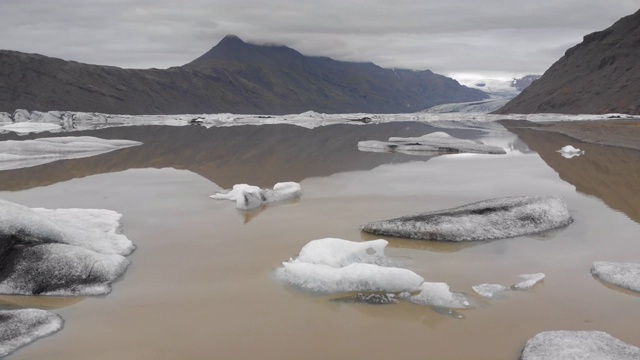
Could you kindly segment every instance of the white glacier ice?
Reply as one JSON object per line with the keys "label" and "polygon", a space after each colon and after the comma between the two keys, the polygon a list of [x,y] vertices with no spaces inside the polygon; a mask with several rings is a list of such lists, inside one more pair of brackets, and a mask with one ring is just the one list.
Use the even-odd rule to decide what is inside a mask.
{"label": "white glacier ice", "polygon": [[384,250],[388,244],[388,241],[380,239],[362,242],[356,242],[333,238],[326,238],[311,241],[302,248],[296,260],[300,262],[315,264],[321,264],[336,267],[341,267],[356,263],[362,263],[382,265],[389,265],[389,260],[384,254]]}
{"label": "white glacier ice", "polygon": [[60,137],[42,138],[31,140],[22,140],[18,141],[14,140],[0,141],[0,170],[5,170],[38,165],[61,159],[65,159],[78,158],[92,156],[116,150],[133,146],[141,145],[142,143],[136,141],[122,140],[110,140],[86,136],[78,137]]}
{"label": "white glacier ice", "polygon": [[477,141],[456,138],[444,132],[435,132],[418,137],[410,137],[406,138],[396,137],[392,137],[387,141],[368,140],[358,142],[358,149],[362,151],[389,152],[416,152],[449,153],[473,153],[496,154],[506,154],[505,150],[501,148],[493,146],[489,146]]}
{"label": "white glacier ice", "polygon": [[298,199],[301,195],[301,189],[300,184],[293,182],[282,182],[274,185],[273,189],[262,189],[256,186],[245,184],[237,184],[230,190],[219,192],[210,196],[209,198],[236,201],[236,209],[245,210],[253,209],[269,203],[291,200]]}
{"label": "white glacier ice", "polygon": [[576,148],[570,145],[567,145],[556,151],[566,158],[570,158],[582,155],[586,152],[584,151]]}
{"label": "white glacier ice", "polygon": [[4,357],[22,347],[38,339],[56,332],[62,328],[64,321],[60,316],[54,313],[38,309],[23,309],[19,310],[0,310],[0,358]]}
{"label": "white glacier ice", "polygon": [[594,262],[591,271],[594,276],[608,283],[633,291],[640,292],[640,263],[632,263],[606,262],[601,261],[597,262]]}
{"label": "white glacier ice", "polygon": [[512,286],[512,289],[517,290],[526,290],[532,288],[536,284],[541,281],[545,278],[545,273],[536,273],[534,274],[523,274],[518,277],[522,280],[516,284]]}
{"label": "white glacier ice", "polygon": [[44,122],[41,123],[37,122],[17,122],[11,124],[0,126],[0,130],[10,131],[23,134],[30,133],[35,133],[49,131],[57,131],[61,130],[61,126],[55,124]]}
{"label": "white glacier ice", "polygon": [[482,284],[478,285],[472,286],[472,289],[479,295],[483,297],[490,298],[494,298],[499,296],[510,290],[509,288],[499,284]]}
{"label": "white glacier ice", "polygon": [[520,357],[521,360],[556,360],[560,359],[591,360],[636,360],[640,359],[640,348],[626,343],[604,332],[598,331],[548,331],[539,333],[527,341]]}
{"label": "white glacier ice", "polygon": [[451,292],[448,284],[440,282],[425,282],[420,285],[419,293],[413,294],[406,292],[400,294],[400,297],[416,304],[447,308],[452,309],[461,309],[473,307],[464,294]]}
{"label": "white glacier ice", "polygon": [[322,293],[335,293],[361,291],[373,291],[396,292],[413,291],[425,280],[411,270],[393,267],[385,267],[372,264],[360,263],[355,263],[340,267],[334,267],[322,264],[314,264],[294,261],[283,263],[283,267],[277,269],[275,274],[277,278],[291,285],[307,291]]}
{"label": "white glacier ice", "polygon": [[548,230],[568,225],[573,221],[563,198],[559,196],[523,196],[491,199],[454,208],[368,223],[362,226],[360,230],[378,235],[438,241],[477,241],[512,237],[537,233]]}
{"label": "white glacier ice", "polygon": [[[442,122],[465,122],[466,124],[485,125],[495,121],[507,118],[517,120],[526,120],[539,122],[552,121],[605,120],[612,116],[618,116],[622,118],[640,118],[625,114],[581,114],[577,115],[546,113],[530,114],[514,114],[504,115],[480,113],[432,113],[424,112],[401,114],[379,114],[361,113],[339,114],[324,114],[311,111],[295,114],[266,116],[258,114],[232,114],[228,113],[208,114],[148,115],[127,115],[75,112],[69,111],[50,111],[46,113],[35,111],[17,110],[16,114],[0,113],[0,122],[10,124],[23,122],[51,124],[53,129],[59,129],[61,125],[65,131],[83,130],[115,126],[155,125],[184,126],[199,123],[206,127],[215,127],[246,125],[281,124],[290,124],[310,128],[334,124],[349,124],[360,127],[364,123],[353,119],[371,118],[371,123],[380,123],[406,121],[414,121],[430,123],[437,126]],[[22,130],[24,131],[39,125],[28,125]],[[0,123],[0,132],[4,131]]]}
{"label": "white glacier ice", "polygon": [[276,278],[292,286],[308,291],[322,293],[335,293],[357,291],[379,291],[392,292],[415,291],[425,279],[410,270],[400,268],[380,265],[391,263],[384,255],[384,249],[389,242],[382,240],[375,240],[358,243],[340,239],[328,238],[312,241],[301,250],[300,256],[283,263],[282,267],[276,269],[275,274]]}
{"label": "white glacier ice", "polygon": [[120,214],[107,210],[85,209],[32,209],[0,199],[0,255],[3,265],[0,269],[0,293],[28,295],[103,295],[110,292],[110,284],[125,272],[129,262],[124,256],[130,254],[135,248],[129,239],[120,232]]}
{"label": "white glacier ice", "polygon": [[0,238],[13,238],[23,244],[59,243],[82,247],[99,253],[108,254],[129,255],[135,248],[131,241],[120,232],[120,220],[122,215],[114,211],[97,209],[53,209],[30,208],[0,199]]}

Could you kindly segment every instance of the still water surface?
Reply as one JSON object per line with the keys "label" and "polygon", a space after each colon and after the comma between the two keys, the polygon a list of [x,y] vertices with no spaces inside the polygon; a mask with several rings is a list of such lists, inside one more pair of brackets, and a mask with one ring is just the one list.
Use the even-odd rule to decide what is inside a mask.
{"label": "still water surface", "polygon": [[[371,170],[347,171],[320,177],[308,177],[302,181],[302,200],[246,214],[236,211],[232,203],[207,198],[219,187],[210,180],[184,169],[135,169],[86,177],[20,191],[0,192],[0,198],[33,207],[65,208],[72,207],[113,209],[123,214],[124,232],[138,246],[128,271],[106,298],[32,300],[20,297],[0,297],[8,307],[31,306],[56,309],[66,320],[64,330],[12,354],[9,359],[379,359],[392,358],[516,360],[526,340],[544,330],[601,330],[639,347],[638,331],[640,296],[608,287],[593,278],[588,270],[595,260],[639,262],[640,256],[640,225],[622,212],[608,207],[602,199],[576,191],[576,186],[564,180],[538,154],[515,151],[507,155],[451,155],[380,165]],[[429,281],[446,281],[454,291],[473,295],[471,286],[483,283],[515,284],[519,274],[545,272],[546,279],[528,292],[511,292],[505,300],[478,300],[478,308],[460,311],[464,320],[444,315],[428,307],[404,303],[388,306],[340,303],[292,291],[272,279],[271,272],[313,238],[336,237],[357,241],[375,238],[359,232],[358,226],[366,222],[455,206],[500,196],[558,194],[565,197],[575,222],[564,230],[543,236],[531,236],[468,244],[438,243],[392,239],[386,252]],[[554,167],[561,167],[576,159],[563,159]]]}

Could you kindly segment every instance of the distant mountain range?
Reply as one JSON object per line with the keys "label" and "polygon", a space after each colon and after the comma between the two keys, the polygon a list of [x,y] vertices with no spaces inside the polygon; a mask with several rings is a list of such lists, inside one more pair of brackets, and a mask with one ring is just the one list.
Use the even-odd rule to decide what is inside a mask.
{"label": "distant mountain range", "polygon": [[518,96],[496,112],[501,113],[541,113],[594,114],[615,113],[640,114],[640,11],[621,19],[605,30],[586,35],[581,43],[567,50],[564,56],[551,66],[539,80],[535,81]]}
{"label": "distant mountain range", "polygon": [[341,62],[325,57],[310,57],[284,46],[264,46],[246,43],[236,36],[227,36],[208,52],[186,65],[167,69],[125,69],[109,66],[90,65],[38,55],[0,50],[0,111],[12,113],[16,109],[47,111],[60,110],[122,114],[222,113],[287,114],[311,110],[328,113],[368,112],[373,113],[391,113],[414,112],[442,103],[477,101],[488,98],[488,94],[461,85],[453,79],[427,71],[418,71],[382,68],[372,63]]}

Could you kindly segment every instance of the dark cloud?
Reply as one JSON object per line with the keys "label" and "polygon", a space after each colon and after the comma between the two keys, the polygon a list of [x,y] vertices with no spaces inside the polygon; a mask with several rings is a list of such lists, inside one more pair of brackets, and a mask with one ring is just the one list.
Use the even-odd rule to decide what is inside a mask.
{"label": "dark cloud", "polygon": [[246,40],[258,43],[275,43],[290,46],[305,54],[326,56],[349,61],[371,61],[386,67],[429,69],[441,73],[464,72],[487,73],[541,73],[563,54],[567,48],[579,42],[585,34],[606,28],[621,17],[635,12],[638,7],[637,0],[539,0],[454,0],[450,1],[430,0],[297,0],[246,0],[224,1],[198,0],[169,1],[151,0],[1,0],[0,5],[0,48],[36,53],[89,63],[142,68],[154,67],[161,68],[187,63],[208,50],[227,34],[235,34]]}

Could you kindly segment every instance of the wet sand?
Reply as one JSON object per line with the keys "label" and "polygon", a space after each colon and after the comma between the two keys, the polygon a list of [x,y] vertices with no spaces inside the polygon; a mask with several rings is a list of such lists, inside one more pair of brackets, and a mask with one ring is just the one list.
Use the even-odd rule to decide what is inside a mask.
{"label": "wet sand", "polygon": [[[557,173],[538,154],[514,152],[503,156],[479,155],[452,155],[427,159],[412,157],[399,164],[391,157],[368,169],[345,169],[337,173],[307,176],[302,180],[303,196],[299,202],[269,207],[248,219],[229,202],[215,201],[206,197],[219,187],[211,180],[189,171],[172,169],[137,169],[93,175],[26,190],[0,192],[0,198],[34,207],[83,207],[112,209],[124,214],[124,232],[138,247],[126,276],[114,285],[113,293],[103,298],[88,298],[57,310],[66,320],[65,329],[11,355],[8,359],[205,359],[231,358],[235,359],[416,358],[441,359],[517,359],[526,340],[544,330],[601,330],[638,347],[637,327],[640,296],[605,286],[588,273],[593,260],[636,261],[640,256],[640,225],[594,196],[586,195]],[[387,307],[332,302],[329,297],[309,296],[284,287],[271,277],[271,272],[313,238],[338,237],[352,240],[371,239],[358,231],[358,225],[375,220],[456,206],[494,196],[558,194],[566,198],[575,223],[553,235],[522,237],[463,245],[392,239],[387,253],[429,281],[446,281],[453,290],[472,294],[471,286],[483,283],[514,284],[521,273],[545,272],[545,281],[527,292],[511,292],[506,300],[478,300],[479,308],[460,311],[465,319],[455,319],[426,307],[403,303]],[[630,175],[621,169],[611,170],[611,178],[625,178]],[[626,167],[630,164],[606,158],[611,167]],[[288,174],[286,165],[277,169],[283,177]],[[276,159],[291,155],[268,154]],[[558,162],[559,170],[571,163]]]}

